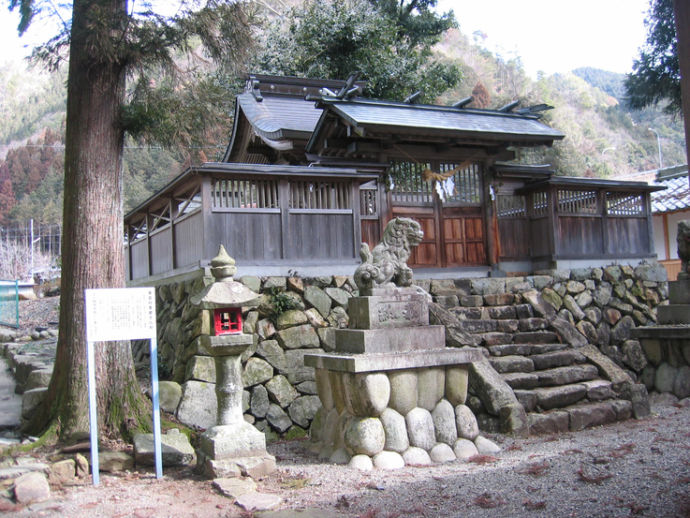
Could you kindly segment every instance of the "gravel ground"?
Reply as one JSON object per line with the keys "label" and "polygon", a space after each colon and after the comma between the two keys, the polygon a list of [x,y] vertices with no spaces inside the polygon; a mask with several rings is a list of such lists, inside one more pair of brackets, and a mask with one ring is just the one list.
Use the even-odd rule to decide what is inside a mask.
{"label": "gravel ground", "polygon": [[[310,517],[482,517],[690,517],[690,399],[678,402],[672,397],[652,395],[653,415],[645,419],[628,421],[579,432],[522,439],[489,435],[503,450],[494,457],[477,457],[471,462],[459,462],[429,467],[407,467],[399,470],[362,472],[318,461],[306,441],[269,443],[268,449],[277,459],[278,471],[258,482],[258,492],[278,495],[284,500],[279,509],[292,510],[291,514],[265,514],[277,518],[308,516],[297,510],[314,510]],[[163,480],[156,480],[148,470],[101,475],[101,486],[96,488],[85,482],[64,487],[53,486],[51,500],[22,508],[0,498],[0,515],[24,518],[42,516],[84,518],[96,516],[117,518],[178,517],[243,517],[254,516],[214,489],[211,481],[199,478],[191,468],[165,468]],[[56,327],[59,298],[20,302],[21,329],[25,334],[39,327]],[[55,458],[51,452],[44,452],[39,459],[49,462]]]}
{"label": "gravel ground", "polygon": [[[494,457],[478,457],[472,462],[458,462],[430,467],[407,467],[399,470],[362,472],[318,461],[306,441],[279,442],[268,446],[279,462],[277,472],[258,482],[258,492],[278,494],[284,500],[279,509],[293,511],[289,514],[267,513],[259,516],[289,517],[308,516],[296,510],[312,510],[314,517],[491,517],[501,516],[520,517],[690,517],[690,399],[677,403],[671,397],[654,399],[653,416],[573,433],[518,439],[501,436],[491,436],[504,450]],[[158,481],[147,471],[101,476],[102,485],[96,488],[87,484],[53,489],[52,500],[22,509],[5,508],[7,516],[26,517],[40,516],[85,518],[94,516],[113,517],[203,517],[254,516],[217,492],[210,481],[199,479],[190,468],[164,469],[164,478]]]}

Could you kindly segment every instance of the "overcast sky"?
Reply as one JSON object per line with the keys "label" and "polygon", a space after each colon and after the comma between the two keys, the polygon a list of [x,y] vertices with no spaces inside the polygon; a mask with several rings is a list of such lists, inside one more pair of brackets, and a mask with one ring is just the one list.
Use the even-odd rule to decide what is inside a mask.
{"label": "overcast sky", "polygon": [[579,67],[588,66],[621,73],[631,72],[633,61],[646,38],[644,19],[649,7],[649,0],[479,0],[472,1],[457,0],[438,0],[439,8],[446,11],[452,8],[463,33],[471,37],[475,31],[481,31],[486,37],[483,44],[492,51],[497,51],[508,57],[520,56],[527,72],[534,77],[539,70],[548,74],[566,72]]}
{"label": "overcast sky", "polygon": [[[445,11],[453,8],[462,32],[471,37],[477,30],[487,37],[482,41],[486,47],[507,57],[520,56],[527,72],[534,77],[539,70],[548,74],[566,72],[578,67],[589,66],[622,73],[631,71],[632,63],[645,39],[644,19],[650,0],[439,0],[439,8]],[[39,26],[31,28],[26,37],[18,38],[16,30],[19,18],[17,12],[9,13],[5,3],[0,8],[0,41],[2,57],[20,57],[30,53],[24,46],[43,40],[50,31]]]}

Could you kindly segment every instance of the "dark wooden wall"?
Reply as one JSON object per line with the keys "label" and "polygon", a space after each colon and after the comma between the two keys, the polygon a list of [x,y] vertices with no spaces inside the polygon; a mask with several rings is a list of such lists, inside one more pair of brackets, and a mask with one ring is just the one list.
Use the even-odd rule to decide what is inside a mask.
{"label": "dark wooden wall", "polygon": [[[144,213],[138,218],[132,218],[128,225],[127,266],[128,279],[133,280],[166,273],[210,260],[222,243],[235,259],[245,264],[284,264],[297,267],[302,263],[354,263],[358,256],[362,235],[359,222],[360,206],[358,182],[353,177],[338,178],[331,175],[326,178],[301,176],[293,178],[287,176],[267,178],[255,175],[223,175],[219,178],[198,175],[191,184],[187,184],[165,204],[158,200],[157,209]],[[378,213],[368,218],[367,238],[378,242]]]}
{"label": "dark wooden wall", "polygon": [[626,192],[623,187],[615,190],[599,187],[566,188],[550,186],[540,191],[503,195],[498,197],[497,204],[500,251],[501,260],[550,259],[604,259],[652,257],[654,253],[652,241],[648,192],[641,190]]}

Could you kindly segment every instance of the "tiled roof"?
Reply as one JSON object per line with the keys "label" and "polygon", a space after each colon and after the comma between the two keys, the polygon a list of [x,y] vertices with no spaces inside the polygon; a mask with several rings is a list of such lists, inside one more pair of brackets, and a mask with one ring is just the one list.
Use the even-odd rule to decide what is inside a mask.
{"label": "tiled roof", "polygon": [[323,111],[315,107],[315,102],[296,97],[273,95],[265,95],[259,103],[251,93],[243,93],[236,97],[245,115],[255,130],[263,136],[270,139],[279,139],[300,137],[304,139],[308,139],[315,127]]}
{"label": "tiled roof", "polygon": [[[357,126],[395,127],[413,132],[417,131],[439,133],[494,136],[500,139],[535,141],[550,141],[563,138],[562,133],[540,122],[534,117],[488,110],[455,109],[450,107],[427,105],[418,105],[361,99],[347,100],[324,99],[324,105],[330,105],[339,115]],[[324,109],[317,106],[314,100],[291,96],[266,94],[260,102],[250,93],[244,93],[237,96],[238,103],[254,129],[262,136],[269,139],[298,138],[308,138],[315,129]]]}
{"label": "tiled roof", "polygon": [[663,213],[676,211],[690,208],[690,187],[688,181],[688,175],[668,179],[655,181],[655,185],[666,186],[665,190],[651,193],[652,213]]}
{"label": "tiled roof", "polygon": [[564,138],[562,133],[538,121],[535,117],[521,116],[516,114],[485,110],[485,111],[426,105],[407,105],[400,103],[355,100],[355,101],[332,102],[333,108],[342,116],[358,126],[386,126],[438,132],[479,133],[486,135],[493,134],[500,137],[515,136],[527,139],[540,137],[550,140]]}

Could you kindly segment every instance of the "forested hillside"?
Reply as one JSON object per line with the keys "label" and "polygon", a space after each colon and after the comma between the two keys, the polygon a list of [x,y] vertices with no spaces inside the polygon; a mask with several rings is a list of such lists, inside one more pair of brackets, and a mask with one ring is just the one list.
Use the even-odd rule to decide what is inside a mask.
{"label": "forested hillside", "polygon": [[[532,163],[551,163],[559,174],[602,177],[625,175],[658,167],[657,139],[651,128],[660,134],[664,166],[685,163],[683,123],[657,109],[634,111],[626,108],[622,83],[624,75],[588,68],[532,79],[525,74],[518,57],[497,56],[484,49],[474,40],[457,29],[450,29],[433,51],[442,62],[459,67],[463,78],[457,86],[441,95],[437,102],[449,104],[472,94],[475,99],[473,106],[497,108],[519,98],[522,106],[546,103],[555,108],[544,113],[544,121],[564,133],[567,138],[550,149],[519,152],[519,160]],[[21,62],[0,64],[0,112],[3,122],[0,126],[0,225],[32,218],[43,223],[58,222],[61,214],[65,80],[64,72],[44,73]],[[167,150],[128,139],[125,150],[125,210],[131,209],[153,193],[190,164],[220,158],[232,128],[218,127],[204,147]]]}

